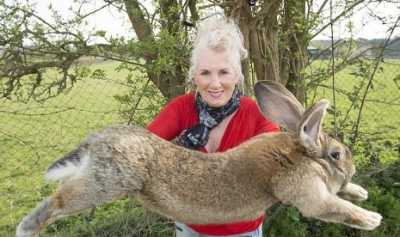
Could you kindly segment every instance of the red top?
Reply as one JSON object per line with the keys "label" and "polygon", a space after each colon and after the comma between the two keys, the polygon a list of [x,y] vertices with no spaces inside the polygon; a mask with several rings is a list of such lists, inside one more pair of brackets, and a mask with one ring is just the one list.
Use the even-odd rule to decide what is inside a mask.
{"label": "red top", "polygon": [[[222,137],[219,147],[216,152],[223,152],[238,145],[256,135],[265,132],[279,131],[279,128],[273,123],[269,121],[261,114],[255,101],[247,97],[240,97],[240,105],[237,112],[230,121]],[[195,97],[193,93],[183,95],[179,96],[174,99],[166,106],[162,110],[159,114],[148,126],[148,130],[162,138],[169,140],[176,138],[182,131],[193,126],[198,123],[198,114],[196,110]],[[264,214],[257,219],[249,221],[225,224],[188,225],[194,230],[202,234],[221,236],[232,235],[254,231],[264,221]],[[200,151],[207,153],[207,151],[203,146]]]}

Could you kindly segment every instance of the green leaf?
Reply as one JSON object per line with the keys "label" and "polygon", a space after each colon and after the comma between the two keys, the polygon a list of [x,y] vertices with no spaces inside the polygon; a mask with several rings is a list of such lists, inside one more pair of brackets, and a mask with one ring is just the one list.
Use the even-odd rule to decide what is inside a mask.
{"label": "green leaf", "polygon": [[102,30],[98,30],[100,31],[96,31],[94,35],[96,36],[105,37],[106,33],[106,31]]}

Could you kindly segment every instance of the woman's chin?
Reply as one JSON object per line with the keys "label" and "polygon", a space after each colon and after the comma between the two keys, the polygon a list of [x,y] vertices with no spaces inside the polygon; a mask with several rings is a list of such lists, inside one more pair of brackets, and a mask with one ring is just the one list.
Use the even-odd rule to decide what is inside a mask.
{"label": "woman's chin", "polygon": [[215,108],[221,107],[228,103],[228,102],[230,98],[226,98],[228,97],[223,95],[218,96],[214,96],[207,94],[203,94],[202,97],[203,97],[203,101],[209,106]]}
{"label": "woman's chin", "polygon": [[206,103],[211,107],[216,108],[224,106],[226,103],[225,101],[221,100],[212,100],[214,101],[210,101]]}

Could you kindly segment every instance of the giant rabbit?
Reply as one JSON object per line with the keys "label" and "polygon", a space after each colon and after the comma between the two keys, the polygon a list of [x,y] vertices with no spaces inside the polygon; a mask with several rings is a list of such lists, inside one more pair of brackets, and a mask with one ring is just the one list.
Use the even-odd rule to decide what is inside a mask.
{"label": "giant rabbit", "polygon": [[50,166],[46,174],[46,179],[59,181],[58,189],[49,197],[44,200],[28,215],[23,219],[17,228],[16,237],[34,236],[43,228],[57,219],[103,203],[126,197],[135,198],[145,207],[166,217],[185,223],[202,224],[235,222],[254,219],[260,216],[264,210],[279,202],[295,206],[305,216],[367,230],[371,230],[379,226],[382,218],[380,214],[362,208],[350,202],[367,199],[367,191],[350,181],[355,172],[351,154],[348,148],[322,131],[321,124],[329,103],[324,99],[306,110],[287,89],[278,83],[270,81],[260,81],[255,86],[255,93],[259,107],[263,114],[287,130],[283,132],[261,134],[234,148],[222,153],[207,154],[181,147],[160,138],[141,128],[133,126],[118,126],[107,128],[90,136],[74,150]]}

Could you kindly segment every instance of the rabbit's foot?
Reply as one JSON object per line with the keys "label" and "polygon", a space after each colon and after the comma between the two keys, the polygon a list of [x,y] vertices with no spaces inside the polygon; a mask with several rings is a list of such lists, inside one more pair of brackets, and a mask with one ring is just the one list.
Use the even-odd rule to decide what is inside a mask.
{"label": "rabbit's foot", "polygon": [[32,237],[37,236],[36,233],[33,228],[30,227],[32,226],[27,226],[25,222],[23,220],[18,226],[16,230],[16,237]]}
{"label": "rabbit's foot", "polygon": [[352,184],[352,192],[351,192],[354,197],[354,200],[359,201],[363,201],[367,199],[368,199],[368,191],[363,188],[362,187],[358,185]]}
{"label": "rabbit's foot", "polygon": [[359,218],[360,223],[354,223],[356,228],[358,228],[366,230],[372,230],[379,226],[381,222],[382,218],[382,216],[378,213],[370,211],[364,210],[360,217]]}
{"label": "rabbit's foot", "polygon": [[347,200],[356,201],[363,201],[367,199],[368,197],[368,191],[361,187],[361,186],[351,183],[349,183],[337,194],[341,197]]}
{"label": "rabbit's foot", "polygon": [[350,209],[337,212],[337,210],[333,212],[328,212],[322,215],[315,217],[319,219],[330,222],[341,223],[349,226],[355,228],[365,230],[372,230],[379,226],[383,217],[378,213],[366,210],[352,204],[346,208]]}

